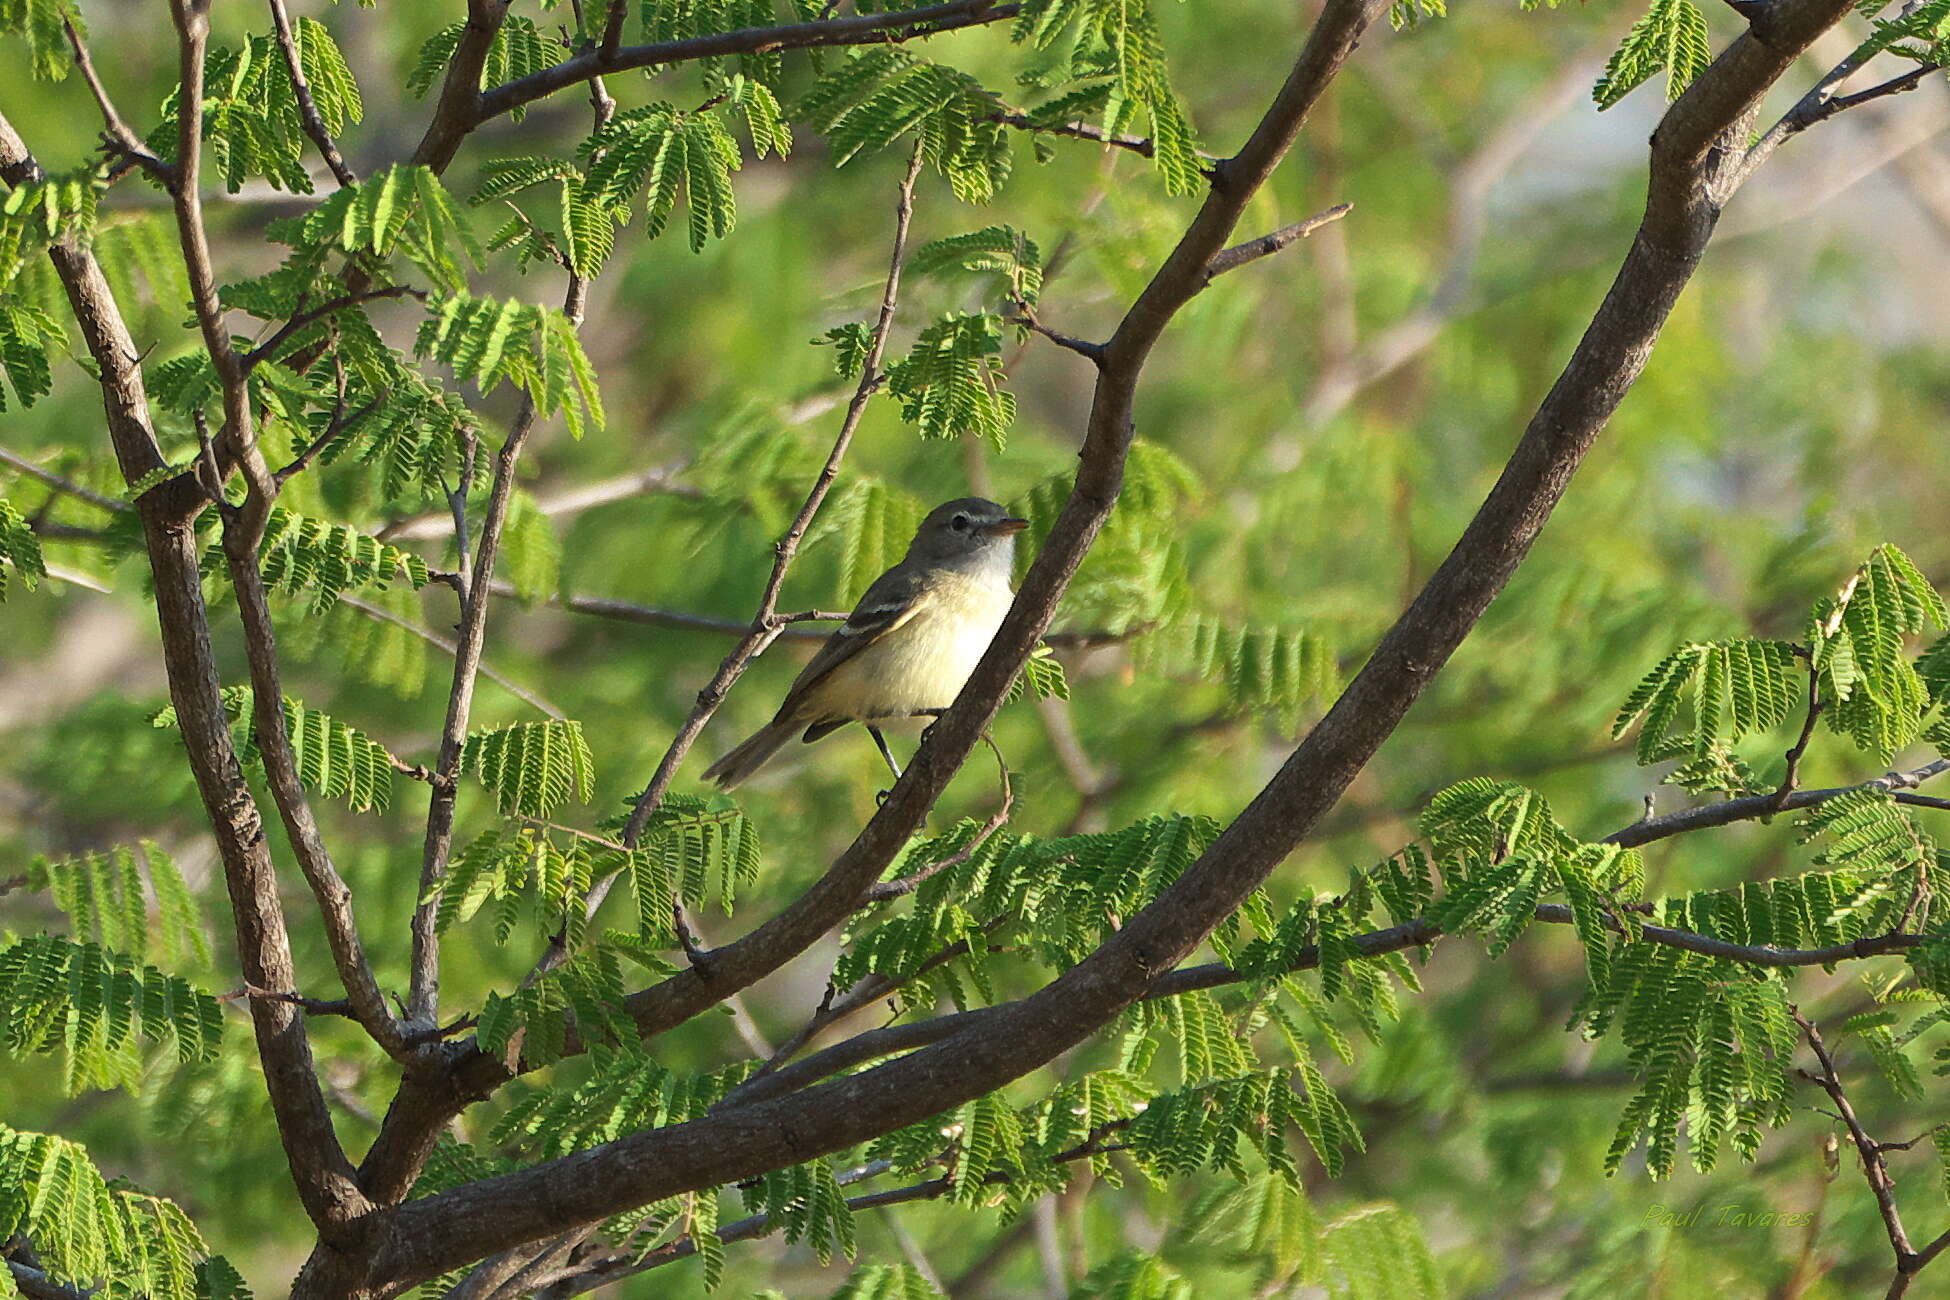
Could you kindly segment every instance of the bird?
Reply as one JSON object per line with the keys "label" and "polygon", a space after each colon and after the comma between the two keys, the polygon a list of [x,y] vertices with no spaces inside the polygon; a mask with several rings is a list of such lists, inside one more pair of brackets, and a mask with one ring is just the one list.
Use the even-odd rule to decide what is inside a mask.
{"label": "bird", "polygon": [[846,621],[826,640],[796,678],[771,722],[710,765],[703,777],[728,791],[753,775],[796,735],[809,744],[854,721],[864,723],[897,780],[901,772],[877,723],[940,713],[954,701],[994,636],[1012,602],[1013,537],[1029,524],[989,499],[970,497],[947,501],[925,516],[903,558],[868,587]]}

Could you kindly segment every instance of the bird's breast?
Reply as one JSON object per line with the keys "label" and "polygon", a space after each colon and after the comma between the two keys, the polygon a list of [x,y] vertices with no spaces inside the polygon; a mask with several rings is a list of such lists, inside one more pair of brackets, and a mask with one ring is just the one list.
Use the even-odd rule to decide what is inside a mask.
{"label": "bird's breast", "polygon": [[836,668],[824,694],[836,713],[863,719],[905,717],[924,711],[945,709],[960,691],[990,643],[1014,596],[1006,585],[954,577],[945,581],[914,617]]}

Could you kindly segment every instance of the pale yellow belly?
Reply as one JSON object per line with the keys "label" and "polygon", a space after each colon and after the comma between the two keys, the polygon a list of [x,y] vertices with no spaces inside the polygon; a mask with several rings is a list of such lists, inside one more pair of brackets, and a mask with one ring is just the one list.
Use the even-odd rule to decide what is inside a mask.
{"label": "pale yellow belly", "polygon": [[924,711],[945,709],[952,703],[991,641],[1013,596],[1008,590],[970,587],[951,600],[955,613],[933,610],[921,613],[836,668],[810,703],[827,715],[867,719],[907,717]]}

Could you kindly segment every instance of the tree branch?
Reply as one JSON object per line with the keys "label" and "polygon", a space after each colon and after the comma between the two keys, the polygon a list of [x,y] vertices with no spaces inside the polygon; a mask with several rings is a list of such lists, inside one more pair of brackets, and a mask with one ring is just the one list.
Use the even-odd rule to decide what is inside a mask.
{"label": "tree branch", "polygon": [[[695,1237],[686,1233],[645,1253],[616,1253],[583,1261],[554,1279],[536,1295],[538,1300],[568,1300],[631,1276],[688,1258],[696,1253]],[[856,1212],[939,1198],[952,1191],[952,1183],[945,1177],[848,1198],[849,1211]],[[783,1221],[764,1215],[755,1215],[723,1225],[715,1234],[722,1244],[763,1238],[784,1226]],[[1052,1157],[1057,1163],[1069,1163],[1119,1149],[1102,1144],[1102,1136]],[[843,1186],[888,1172],[891,1166],[884,1160],[840,1173],[836,1179]],[[1013,1180],[999,1171],[985,1176],[985,1185],[1003,1185]]]}
{"label": "tree branch", "polygon": [[[1872,42],[1864,42],[1832,67],[1795,104],[1746,151],[1739,178],[1742,182],[1783,144],[1796,135],[1848,109],[1917,88],[1930,75],[1943,69],[1938,65],[1922,64],[1868,89],[1851,95],[1837,96],[1832,93],[1880,52]],[[1901,11],[1906,15],[1915,7],[1914,0]]]}
{"label": "tree branch", "polygon": [[[189,476],[178,476],[148,490],[137,501],[154,580],[154,596],[171,694],[191,768],[223,862],[244,978],[256,988],[291,990],[297,984],[276,878],[260,816],[233,749],[202,593],[199,543],[190,523],[204,498]],[[342,1227],[370,1208],[338,1143],[315,1071],[300,1009],[278,1000],[252,999],[251,1013],[271,1104],[300,1200],[327,1240],[336,1240]],[[49,254],[97,370],[109,436],[126,481],[134,482],[166,466],[150,420],[138,349],[96,259],[71,236],[51,244]],[[0,115],[0,177],[16,187],[42,174],[10,122]]]}
{"label": "tree branch", "polygon": [[347,165],[323,120],[302,67],[301,55],[283,0],[267,0],[273,20],[276,41],[281,51],[299,109],[305,132],[318,149],[323,160],[340,186],[357,184],[357,174]]}
{"label": "tree branch", "polygon": [[906,10],[828,18],[792,24],[748,28],[698,37],[604,50],[604,46],[586,49],[562,62],[478,94],[470,114],[437,135],[431,127],[415,159],[439,170],[451,157],[464,135],[487,121],[574,84],[609,73],[730,55],[825,47],[896,43],[967,27],[1005,21],[1017,16],[1018,3],[995,4],[992,0],[951,0]]}
{"label": "tree branch", "polygon": [[1352,203],[1342,203],[1265,235],[1224,249],[1212,257],[1205,268],[1205,281],[1208,285],[1213,278],[1264,257],[1273,255],[1324,226],[1339,220],[1352,211]]}
{"label": "tree branch", "polygon": [[337,312],[371,301],[407,297],[425,300],[426,291],[408,286],[396,285],[350,292],[313,308],[299,311],[275,331],[270,337],[243,356],[242,363],[247,371],[273,356],[279,347],[304,328]]}
{"label": "tree branch", "polygon": [[745,669],[781,632],[776,606],[787,573],[803,537],[829,491],[872,396],[882,381],[881,361],[896,310],[917,181],[924,158],[918,141],[898,190],[892,247],[879,310],[857,385],[843,417],[838,435],[800,510],[774,548],[774,562],[756,612],[744,636],[723,659],[715,675],[698,696],[697,703],[672,740],[651,779],[638,799],[621,837],[624,843],[633,847],[670,786],[677,769],[701,731]]}
{"label": "tree branch", "polygon": [[[935,724],[883,807],[829,871],[787,910],[712,955],[710,961],[629,999],[629,1009],[646,1034],[660,1032],[777,968],[848,916],[925,815],[988,723],[1045,627],[1064,588],[1115,502],[1132,433],[1131,408],[1144,363],[1173,316],[1201,287],[1205,264],[1222,248],[1245,208],[1290,146],[1304,119],[1381,9],[1380,0],[1330,0],[1284,86],[1239,153],[1217,166],[1211,191],[1178,245],[1126,315],[1106,348],[1074,488],[1001,628],[956,704]],[[506,1247],[510,1231],[534,1240],[592,1217],[585,1210],[597,1200],[635,1204],[646,1179],[630,1152],[633,1143],[650,1142],[675,1160],[657,1160],[658,1178],[687,1181],[701,1174],[703,1152],[688,1143],[701,1122],[631,1138],[515,1176],[533,1180],[526,1190],[500,1179],[404,1205],[394,1216],[375,1274],[398,1286]],[[737,1115],[743,1135],[707,1157],[716,1182],[775,1166],[777,1129],[770,1117],[747,1129],[744,1119],[764,1106]],[[854,1125],[882,1131],[893,1113],[842,1111],[789,1120],[823,1145]],[[976,1079],[936,1076],[923,1088],[911,1076],[891,1108],[908,1113],[921,1100],[976,1085]],[[490,1087],[504,1068],[484,1056],[466,1070],[463,1088]],[[557,1184],[591,1158],[616,1165],[599,1183]],[[488,1199],[508,1210],[492,1234],[477,1214]],[[1050,1037],[1033,1034],[1011,1069],[1040,1055]],[[1067,1032],[1080,1039],[1102,1021],[1093,1016]],[[836,1087],[874,1086],[878,1070]],[[550,1188],[544,1199],[532,1195],[544,1180]],[[517,1204],[499,1199],[511,1193],[525,1197]]]}
{"label": "tree branch", "polygon": [[1048,134],[1089,141],[1106,146],[1125,150],[1147,158],[1155,157],[1155,144],[1151,139],[1110,133],[1084,122],[1038,123],[1025,113],[1012,110],[993,114],[989,120],[1033,134]]}
{"label": "tree branch", "polygon": [[172,178],[172,168],[152,152],[119,114],[94,66],[85,42],[71,17],[64,14],[62,21],[75,64],[96,103],[104,123],[104,143],[110,151],[128,159],[167,185]]}
{"label": "tree branch", "polygon": [[1885,1157],[1885,1148],[1870,1138],[1855,1112],[1841,1079],[1836,1063],[1817,1026],[1796,1007],[1788,1008],[1821,1066],[1822,1074],[1809,1077],[1829,1095],[1856,1149],[1895,1257],[1895,1274],[1886,1293],[1887,1300],[1894,1300],[1906,1294],[1917,1272],[1935,1256],[1920,1256],[1911,1246],[1896,1203],[1893,1180]]}

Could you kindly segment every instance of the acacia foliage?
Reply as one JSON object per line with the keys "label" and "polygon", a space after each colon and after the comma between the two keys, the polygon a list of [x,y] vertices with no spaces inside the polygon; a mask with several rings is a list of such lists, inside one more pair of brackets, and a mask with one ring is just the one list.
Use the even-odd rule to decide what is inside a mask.
{"label": "acacia foliage", "polygon": [[[1611,1170],[1642,1147],[1652,1175],[1758,1155],[1767,1130],[1790,1117],[1788,974],[1658,943],[1648,926],[1763,948],[1827,947],[1903,928],[1922,936],[1901,974],[1846,1028],[1894,1089],[1913,1096],[1949,984],[1941,856],[1917,816],[1874,782],[1822,803],[1798,820],[1811,870],[1734,888],[1651,892],[1642,856],[1567,830],[1537,790],[1487,777],[1451,785],[1427,803],[1418,840],[1324,891],[1262,890],[1213,936],[1210,954],[1239,977],[1140,1003],[1060,1074],[978,1099],[851,1151],[639,1208],[603,1224],[598,1241],[629,1257],[687,1245],[710,1286],[723,1276],[733,1206],[825,1261],[863,1247],[849,1192],[861,1170],[931,1185],[955,1209],[1014,1218],[1087,1167],[1099,1181],[1207,1188],[1182,1238],[1237,1255],[1266,1288],[1316,1284],[1345,1295],[1432,1296],[1445,1286],[1418,1224],[1392,1203],[1318,1204],[1303,1175],[1349,1176],[1367,1145],[1350,1084],[1365,1063],[1413,1041],[1418,965],[1373,937],[1404,926],[1464,936],[1501,958],[1551,904],[1567,907],[1588,975],[1573,1027],[1614,1044],[1635,1085],[1611,1132]],[[1043,151],[1058,128],[1145,134],[1159,191],[1195,193],[1206,173],[1149,4],[1031,0],[1011,26],[1027,108],[927,46],[832,54],[793,80],[777,52],[698,61],[698,96],[632,102],[558,155],[492,158],[468,184],[404,163],[380,169],[267,227],[282,264],[221,286],[222,303],[259,332],[247,354],[266,443],[296,474],[255,555],[285,636],[344,658],[346,678],[416,693],[397,646],[377,655],[347,599],[426,609],[468,554],[377,535],[459,499],[479,517],[505,402],[599,442],[609,421],[576,319],[493,276],[512,267],[598,276],[626,240],[657,240],[682,219],[691,254],[736,235],[740,173],[815,134],[839,167],[912,146],[957,200],[986,205],[1007,193],[1025,129]],[[759,1075],[763,1054],[725,1064],[647,1051],[624,1007],[628,992],[673,973],[683,909],[714,924],[793,872],[804,845],[723,797],[669,796],[634,845],[600,803],[594,712],[582,719],[520,717],[467,734],[460,763],[481,786],[461,853],[424,899],[452,943],[525,955],[558,940],[570,955],[534,980],[486,974],[467,989],[474,1042],[523,1069],[500,1102],[427,1166],[420,1195],[710,1112]],[[919,887],[859,912],[833,959],[834,995],[873,989],[905,1018],[987,1007],[1072,966],[1168,886],[1220,831],[1206,810],[1171,806],[1069,830],[961,820],[910,845],[888,874]],[[1728,635],[1687,643],[1654,666],[1620,711],[1616,733],[1639,728],[1639,755],[1692,793],[1767,795],[1813,689],[1830,739],[1880,762],[1917,743],[1941,744],[1948,663],[1942,600],[1900,550],[1879,547],[1838,595],[1814,605],[1801,640]],[[27,885],[65,913],[64,934],[8,935],[0,960],[10,1051],[60,1058],[68,1090],[120,1085],[171,1112],[215,1113],[252,1085],[224,1034],[209,943],[182,874],[153,846],[109,839],[91,852],[33,863]],[[1355,644],[1331,620],[1229,601],[1211,563],[1197,579],[1188,523],[1214,494],[1186,456],[1148,438],[1134,447],[1119,505],[1068,596],[1062,628],[1121,642],[1124,668],[1210,713],[1290,737],[1332,691]],[[1021,413],[1008,373],[1049,269],[1027,226],[962,212],[908,260],[929,318],[901,323],[879,407],[923,439],[970,438],[1003,455]],[[0,1205],[63,1279],[170,1294],[225,1294],[235,1283],[170,1205],[105,1183],[75,1146],[42,1134],[9,1134]],[[58,239],[90,243],[115,284],[181,315],[182,276],[153,220],[105,220],[108,168],[86,167],[13,189],[1,215],[0,367],[23,407],[50,395],[64,333],[41,253]],[[305,125],[271,38],[255,34],[214,54],[207,128],[222,183],[310,191]],[[374,737],[412,730],[355,690],[344,720],[286,697],[280,716],[303,784],[378,820],[417,765]],[[773,525],[806,475],[805,457],[765,418],[708,439],[691,482],[718,513],[694,531]],[[897,556],[926,502],[889,478],[852,474],[807,541],[836,601],[849,600]],[[149,364],[172,462],[127,498],[188,474],[221,407],[217,371],[200,348],[175,346]],[[1663,68],[1675,95],[1705,62],[1698,9],[1661,3],[1627,36],[1597,92],[1607,105]],[[300,20],[301,61],[328,131],[360,122],[363,98],[325,28]],[[537,501],[516,487],[508,557],[523,595],[552,596],[562,552]],[[639,16],[644,40],[681,39],[772,20],[770,6],[650,3]],[[1084,1295],[1189,1294],[1193,1284],[1157,1252],[1104,1259],[1078,1285]],[[482,84],[519,80],[574,49],[515,16],[488,51]],[[35,591],[47,570],[31,512],[0,502],[0,577]],[[44,73],[60,72],[59,6],[0,7]],[[1031,523],[1024,558],[1050,528],[1073,477],[1061,468],[1006,496]],[[839,1288],[847,1297],[932,1293],[915,1267],[867,1261]],[[851,319],[824,334],[840,378],[860,378],[871,333]],[[1876,26],[1887,47],[1931,57],[1933,8]],[[451,26],[421,48],[408,84],[430,93],[462,36]],[[263,754],[247,687],[224,700],[252,778]],[[208,595],[221,606],[231,577],[212,511],[203,516]],[[1046,702],[1070,692],[1058,658],[1031,659],[1025,686]],[[123,510],[98,539],[108,563],[135,544]],[[144,137],[167,161],[174,137],[171,99]],[[611,878],[621,904],[596,925],[582,904]],[[98,447],[72,472],[113,484]]]}

